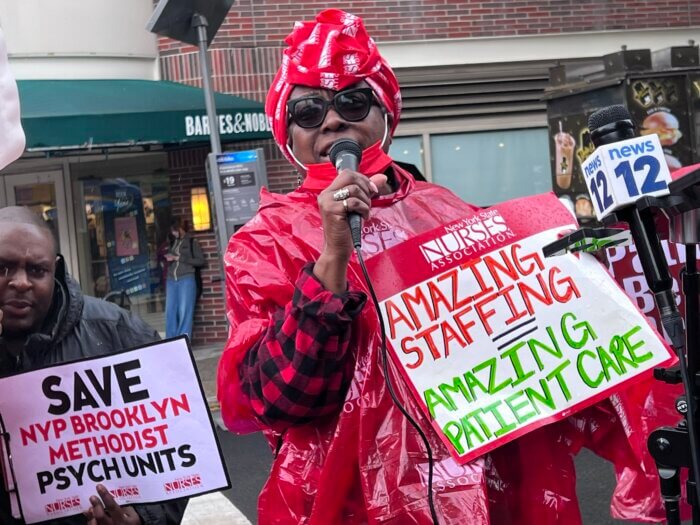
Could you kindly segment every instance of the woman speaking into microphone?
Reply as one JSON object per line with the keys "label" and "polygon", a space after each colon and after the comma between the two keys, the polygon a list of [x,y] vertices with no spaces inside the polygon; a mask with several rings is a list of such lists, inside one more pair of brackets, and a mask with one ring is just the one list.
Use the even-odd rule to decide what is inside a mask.
{"label": "woman speaking into microphone", "polygon": [[[268,92],[266,109],[278,147],[299,172],[299,188],[285,196],[262,191],[259,213],[231,238],[225,257],[228,315],[231,325],[230,337],[218,368],[218,394],[225,423],[234,432],[264,431],[275,454],[269,479],[259,498],[260,524],[427,524],[525,524],[580,523],[572,455],[585,445],[622,464],[633,457],[616,414],[607,400],[564,421],[536,430],[464,466],[457,465],[394,371],[390,372],[398,400],[423,431],[413,428],[390,395],[382,368],[380,323],[376,311],[367,303],[368,291],[348,227],[347,214],[356,213],[362,218],[361,256],[365,259],[406,240],[470,214],[475,208],[440,186],[417,181],[387,154],[401,111],[401,98],[397,79],[368,34],[361,19],[341,10],[323,10],[313,22],[298,22],[288,37],[280,68]],[[329,157],[332,144],[348,139],[358,144],[362,155],[357,169],[337,171]]]}

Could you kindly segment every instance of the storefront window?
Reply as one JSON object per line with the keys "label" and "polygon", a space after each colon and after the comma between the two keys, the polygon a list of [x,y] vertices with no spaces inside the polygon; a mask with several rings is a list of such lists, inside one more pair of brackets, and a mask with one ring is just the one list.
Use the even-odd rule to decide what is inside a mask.
{"label": "storefront window", "polygon": [[396,161],[411,164],[417,168],[421,174],[425,175],[423,156],[423,143],[422,136],[409,136],[405,137],[394,137],[391,144],[389,154]]}
{"label": "storefront window", "polygon": [[551,190],[551,181],[548,136],[546,127],[534,129],[506,130],[472,133],[437,135],[431,136],[432,177],[434,182],[450,188],[467,202],[482,206],[487,206],[518,197],[542,193]]}
{"label": "storefront window", "polygon": [[17,185],[14,188],[15,195],[14,204],[18,206],[28,207],[39,216],[41,216],[46,224],[51,230],[60,248],[59,220],[66,220],[59,217],[57,211],[58,207],[55,186],[52,182],[38,183],[31,182],[31,184]]}
{"label": "storefront window", "polygon": [[79,243],[80,281],[83,290],[86,294],[120,303],[126,299],[127,306],[160,332],[164,330],[165,270],[163,257],[167,249],[171,204],[169,194],[169,181],[166,173],[157,171],[118,178],[92,176],[84,178],[80,176],[74,183],[74,194],[79,196],[80,204],[76,209],[76,221],[80,235]]}

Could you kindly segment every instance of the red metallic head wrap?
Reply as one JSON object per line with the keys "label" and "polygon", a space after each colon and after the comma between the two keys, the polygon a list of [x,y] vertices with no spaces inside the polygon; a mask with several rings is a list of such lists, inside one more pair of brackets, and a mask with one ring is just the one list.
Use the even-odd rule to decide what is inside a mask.
{"label": "red metallic head wrap", "polygon": [[381,57],[373,40],[367,33],[361,18],[337,9],[330,9],[319,12],[315,22],[296,22],[292,32],[285,40],[289,47],[284,51],[282,64],[275,77],[267,96],[265,111],[270,120],[275,140],[287,158],[293,162],[286,148],[288,138],[286,104],[295,85],[323,88],[338,91],[364,80],[373,90],[384,107],[393,118],[391,132],[392,136],[398,123],[401,109],[401,97],[398,82],[388,63]]}

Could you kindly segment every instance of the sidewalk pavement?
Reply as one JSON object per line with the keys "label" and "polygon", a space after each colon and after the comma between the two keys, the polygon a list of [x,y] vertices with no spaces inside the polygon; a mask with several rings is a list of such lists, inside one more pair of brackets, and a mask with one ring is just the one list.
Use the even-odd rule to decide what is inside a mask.
{"label": "sidewalk pavement", "polygon": [[[216,492],[192,498],[188,504],[186,512],[183,518],[182,525],[251,525],[251,523],[240,510],[236,507],[220,492]],[[216,375],[219,358],[223,350],[224,343],[216,345],[193,347],[193,353],[207,401],[215,423],[220,428],[224,428],[219,412],[219,407],[216,397]]]}
{"label": "sidewalk pavement", "polygon": [[224,342],[214,345],[193,347],[193,352],[199,374],[203,387],[207,401],[212,412],[218,411],[219,407],[216,395],[216,376],[219,359],[224,347]]}
{"label": "sidewalk pavement", "polygon": [[251,525],[251,523],[224,495],[219,492],[215,492],[190,499],[184,516],[181,525]]}

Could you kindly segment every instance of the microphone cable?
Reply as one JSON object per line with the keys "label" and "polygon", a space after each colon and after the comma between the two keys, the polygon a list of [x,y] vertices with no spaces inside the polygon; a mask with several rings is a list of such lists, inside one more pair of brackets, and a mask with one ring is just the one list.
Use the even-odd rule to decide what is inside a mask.
{"label": "microphone cable", "polygon": [[[352,212],[347,214],[347,220],[350,230],[353,246],[358,259],[379,320],[381,333],[381,346],[382,368],[386,385],[393,402],[402,414],[416,430],[426,448],[428,457],[428,501],[433,525],[439,525],[433,499],[433,478],[434,464],[433,453],[426,435],[418,424],[410,415],[397,396],[389,376],[388,355],[386,344],[386,333],[384,323],[379,304],[361,253],[361,217],[358,213]],[[351,139],[339,139],[333,143],[329,151],[330,160],[338,172],[346,168],[356,171],[362,157],[362,150],[359,144]],[[388,132],[386,112],[385,114],[385,139]]]}
{"label": "microphone cable", "polygon": [[394,403],[399,410],[408,421],[416,430],[426,448],[428,457],[428,502],[433,523],[433,525],[439,525],[433,499],[433,482],[434,460],[432,450],[426,435],[418,424],[408,412],[399,399],[394,390],[389,374],[388,357],[388,353],[386,345],[386,333],[383,319],[378,301],[366,268],[364,260],[362,256],[359,244],[356,244],[355,250],[379,320],[381,333],[381,346],[382,368],[386,384],[390,395]]}

